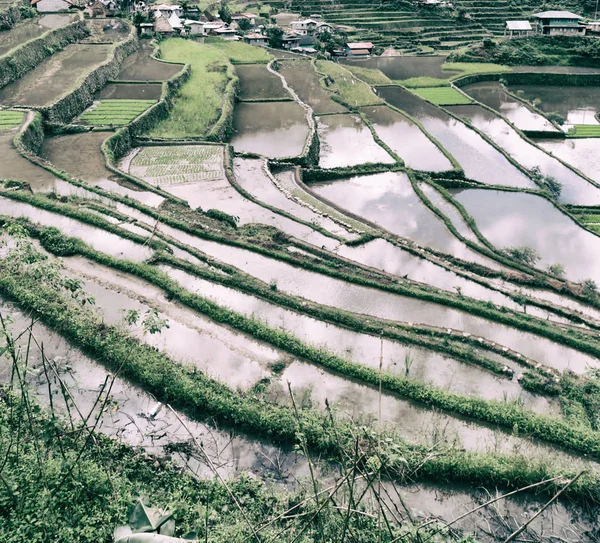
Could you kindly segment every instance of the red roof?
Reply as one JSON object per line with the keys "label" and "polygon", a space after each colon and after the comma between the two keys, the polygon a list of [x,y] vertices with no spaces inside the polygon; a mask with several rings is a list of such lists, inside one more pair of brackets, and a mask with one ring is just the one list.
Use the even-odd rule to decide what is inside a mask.
{"label": "red roof", "polygon": [[267,39],[267,37],[261,34],[256,33],[252,33],[245,36],[248,39],[257,39],[255,40],[262,39]]}
{"label": "red roof", "polygon": [[358,42],[356,43],[349,43],[348,42],[347,47],[352,50],[356,49],[360,50],[369,49],[373,49],[374,45],[370,42]]}
{"label": "red roof", "polygon": [[370,50],[366,49],[352,49],[352,55],[368,55],[370,54]]}

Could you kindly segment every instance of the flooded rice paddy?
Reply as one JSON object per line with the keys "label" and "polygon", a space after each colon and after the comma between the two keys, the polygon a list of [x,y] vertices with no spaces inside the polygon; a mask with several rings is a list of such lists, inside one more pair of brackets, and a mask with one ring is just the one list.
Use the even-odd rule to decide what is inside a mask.
{"label": "flooded rice paddy", "polygon": [[320,144],[320,156],[319,167],[324,168],[331,168],[353,166],[366,163],[394,163],[395,161],[374,139],[368,127],[358,115],[341,114],[318,117],[318,129]]}
{"label": "flooded rice paddy", "polygon": [[570,86],[538,85],[512,85],[508,88],[514,93],[531,102],[536,101],[537,107],[545,113],[556,113],[565,119],[565,125],[584,124],[600,124],[596,117],[600,109],[599,94],[600,88],[587,86],[583,87]]}
{"label": "flooded rice paddy", "polygon": [[582,229],[570,218],[557,209],[546,199],[530,194],[471,189],[454,189],[452,194],[475,220],[483,235],[497,247],[529,246],[537,251],[541,259],[539,265],[543,267],[559,263],[565,267],[566,276],[573,280],[578,281],[589,278],[600,281],[600,237]]}
{"label": "flooded rice paddy", "polygon": [[543,116],[535,112],[520,101],[511,96],[500,82],[492,81],[488,82],[483,82],[467,85],[460,89],[476,100],[492,108],[502,115],[521,130],[528,131],[542,131],[557,132],[557,129]]}
{"label": "flooded rice paddy", "polygon": [[407,167],[419,170],[436,171],[452,170],[452,165],[449,160],[421,130],[418,126],[404,116],[385,106],[372,106],[361,108],[361,112],[370,120],[378,136],[403,160]]}
{"label": "flooded rice paddy", "polygon": [[139,49],[127,57],[124,61],[121,70],[116,79],[123,81],[143,81],[147,82],[154,81],[166,81],[182,70],[183,64],[174,64],[162,62],[153,58],[154,46],[144,43]]}
{"label": "flooded rice paddy", "polygon": [[402,80],[417,77],[427,77],[441,79],[445,79],[461,73],[457,71],[443,70],[442,66],[446,61],[446,57],[442,56],[416,57],[375,57],[367,59],[354,60],[354,58],[345,62],[361,67],[377,69],[384,73],[390,80]]}
{"label": "flooded rice paddy", "polygon": [[49,14],[36,18],[22,21],[10,30],[0,31],[0,56],[25,43],[40,36],[50,30],[64,26],[77,19],[72,15],[55,13],[57,14]]}
{"label": "flooded rice paddy", "polygon": [[303,102],[309,105],[313,110],[315,114],[336,113],[347,112],[346,108],[331,98],[331,94],[322,87],[320,82],[320,78],[311,65],[310,61],[299,61],[280,62],[278,71],[286,80],[289,85]]}
{"label": "flooded rice paddy", "polygon": [[562,163],[533,145],[527,142],[503,119],[494,113],[480,106],[472,105],[470,106],[452,106],[447,108],[457,115],[468,119],[472,125],[486,134],[499,146],[523,166],[528,169],[538,168],[543,175],[552,177],[561,183],[559,201],[572,204],[593,205],[600,203],[600,190]]}
{"label": "flooded rice paddy", "polygon": [[231,139],[231,143],[236,151],[241,152],[254,153],[272,158],[293,157],[301,154],[309,134],[309,130],[304,109],[295,102],[259,102],[255,103],[238,103],[234,110],[233,123],[234,135]]}
{"label": "flooded rice paddy", "polygon": [[444,147],[458,162],[464,171],[467,178],[473,179],[482,183],[530,188],[535,188],[535,184],[516,167],[504,156],[478,134],[459,121],[418,97],[398,87],[379,87],[377,93],[392,105],[407,113],[421,123],[427,132],[440,142]]}
{"label": "flooded rice paddy", "polygon": [[98,44],[72,44],[45,60],[18,80],[0,89],[0,104],[7,106],[13,106],[17,105],[39,107],[50,105],[71,92],[71,84],[73,84],[91,70],[108,60],[109,53],[112,49],[112,45]]}
{"label": "flooded rice paddy", "polygon": [[162,85],[158,83],[150,83],[146,84],[142,83],[137,84],[119,83],[112,83],[105,86],[98,94],[96,98],[100,100],[105,99],[124,99],[128,100],[135,99],[156,100],[160,99],[162,91]]}
{"label": "flooded rice paddy", "polygon": [[292,100],[291,96],[283,86],[281,79],[276,75],[269,71],[266,64],[258,64],[254,65],[236,65],[236,73],[240,80],[240,87],[238,96],[240,100],[272,100],[283,99]]}
{"label": "flooded rice paddy", "polygon": [[598,140],[594,138],[571,138],[573,139],[555,140],[538,140],[537,144],[555,156],[561,159],[594,181],[600,184],[600,157]]}

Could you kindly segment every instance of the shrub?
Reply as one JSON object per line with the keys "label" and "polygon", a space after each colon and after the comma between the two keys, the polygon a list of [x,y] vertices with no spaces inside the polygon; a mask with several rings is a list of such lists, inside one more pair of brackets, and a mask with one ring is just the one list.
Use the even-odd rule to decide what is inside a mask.
{"label": "shrub", "polygon": [[517,261],[528,265],[533,266],[538,262],[540,258],[536,250],[530,247],[526,246],[516,246],[504,249],[503,252],[510,258]]}

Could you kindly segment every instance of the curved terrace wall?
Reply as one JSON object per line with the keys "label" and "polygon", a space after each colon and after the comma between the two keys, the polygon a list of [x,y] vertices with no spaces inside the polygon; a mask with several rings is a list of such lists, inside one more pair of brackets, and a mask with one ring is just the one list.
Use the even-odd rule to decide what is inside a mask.
{"label": "curved terrace wall", "polygon": [[38,37],[19,46],[0,57],[0,89],[20,78],[39,64],[46,58],[63,49],[68,45],[76,42],[88,36],[89,32],[84,21],[81,13],[78,20],[58,29],[52,29]]}

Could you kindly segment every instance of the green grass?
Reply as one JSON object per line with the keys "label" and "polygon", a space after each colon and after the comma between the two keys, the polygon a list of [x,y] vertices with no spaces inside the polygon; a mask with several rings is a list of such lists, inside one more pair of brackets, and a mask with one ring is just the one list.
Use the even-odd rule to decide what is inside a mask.
{"label": "green grass", "polygon": [[19,126],[23,119],[24,113],[20,112],[12,111],[0,111],[0,131],[4,130],[8,130]]}
{"label": "green grass", "polygon": [[319,72],[328,76],[333,80],[333,84],[327,87],[330,91],[336,92],[343,101],[351,107],[358,107],[385,103],[382,99],[373,93],[369,85],[356,79],[350,71],[332,61],[326,61],[318,60],[316,65]]}
{"label": "green grass", "polygon": [[470,104],[472,101],[466,96],[455,89],[450,87],[426,87],[424,88],[418,88],[413,90],[414,93],[436,105],[459,105]]}
{"label": "green grass", "polygon": [[215,38],[207,41],[211,48],[221,51],[229,60],[235,64],[246,63],[268,63],[273,57],[263,48],[249,45],[242,42],[226,41],[220,38]]}
{"label": "green grass", "polygon": [[361,79],[367,83],[371,85],[383,85],[392,83],[392,81],[378,69],[367,68],[351,65],[347,65],[344,67],[357,77]]}
{"label": "green grass", "polygon": [[498,64],[488,63],[446,63],[442,65],[442,70],[447,71],[457,71],[461,73],[452,75],[447,78],[419,77],[415,77],[399,81],[399,83],[409,88],[430,87],[437,87],[450,86],[452,81],[468,75],[491,73],[502,73],[512,71],[509,67]]}
{"label": "green grass", "polygon": [[80,121],[89,125],[110,125],[119,126],[126,125],[154,104],[157,100],[130,100],[109,99],[101,101],[96,107],[83,113],[80,118]]}
{"label": "green grass", "polygon": [[577,214],[576,217],[582,222],[587,224],[592,223],[599,223],[600,225],[600,214],[587,214],[583,213],[585,214]]}
{"label": "green grass", "polygon": [[574,127],[570,129],[567,134],[568,137],[577,138],[600,137],[600,125],[574,125]]}

